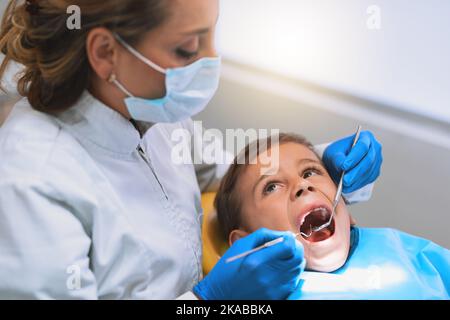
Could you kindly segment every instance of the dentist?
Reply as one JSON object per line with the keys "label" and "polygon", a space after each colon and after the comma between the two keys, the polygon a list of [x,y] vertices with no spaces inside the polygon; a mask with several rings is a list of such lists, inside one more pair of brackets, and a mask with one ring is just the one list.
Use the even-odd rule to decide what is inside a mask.
{"label": "dentist", "polygon": [[[171,139],[171,133],[180,129],[193,130],[191,117],[205,108],[218,87],[221,61],[213,47],[216,21],[219,13],[218,0],[32,0],[26,1],[10,0],[0,30],[0,50],[5,56],[0,68],[0,81],[10,61],[25,66],[18,79],[18,91],[24,98],[16,104],[0,131],[0,298],[75,299],[166,299],[178,298],[221,299],[284,299],[296,289],[304,263],[302,248],[290,233],[260,230],[236,242],[208,275],[202,277],[201,224],[201,191],[215,190],[227,165],[208,165],[176,164],[171,161],[171,151],[175,144]],[[382,160],[381,147],[370,132],[364,132],[352,152],[347,154],[353,137],[347,137],[328,146],[322,157],[334,178],[344,169],[348,172],[344,184],[348,201],[370,196],[370,187],[379,174]],[[280,236],[286,240],[282,243],[225,266],[224,259]],[[76,5],[81,9],[82,27],[71,31],[66,27],[67,7]]]}

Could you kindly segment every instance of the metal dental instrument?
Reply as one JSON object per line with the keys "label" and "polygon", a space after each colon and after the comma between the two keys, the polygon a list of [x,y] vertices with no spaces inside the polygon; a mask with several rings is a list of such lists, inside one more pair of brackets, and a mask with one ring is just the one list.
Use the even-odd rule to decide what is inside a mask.
{"label": "metal dental instrument", "polygon": [[[226,258],[226,263],[230,263],[231,262],[247,256],[253,253],[261,250],[268,247],[275,245],[284,241],[284,237],[280,237],[273,240],[267,242],[253,249],[249,250],[237,255],[231,257],[227,259]],[[299,233],[293,235],[296,237],[301,234]]]}
{"label": "metal dental instrument", "polygon": [[253,249],[246,251],[242,253],[226,259],[226,263],[228,263],[244,257],[258,251],[271,246],[275,245],[284,241],[284,237],[280,237],[273,240],[267,242]]}
{"label": "metal dental instrument", "polygon": [[[336,208],[338,204],[342,193],[343,185],[343,180],[345,173],[346,172],[342,172],[336,193],[333,203],[332,210],[332,212],[328,221],[320,226],[315,227],[310,229],[311,230],[309,234],[306,234],[302,232],[299,233],[308,239],[312,234],[312,233],[317,232],[329,226],[331,223],[335,213]],[[359,138],[361,130],[361,125],[358,125],[351,149],[355,146]]]}

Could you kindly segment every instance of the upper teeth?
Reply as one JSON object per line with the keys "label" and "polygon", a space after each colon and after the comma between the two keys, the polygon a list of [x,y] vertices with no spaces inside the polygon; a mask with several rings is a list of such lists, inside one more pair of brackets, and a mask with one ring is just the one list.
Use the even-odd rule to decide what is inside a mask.
{"label": "upper teeth", "polygon": [[316,208],[307,213],[308,214],[313,213],[311,212],[316,212],[320,211],[322,215],[326,215],[328,211],[327,210],[327,209],[323,207],[320,207]]}
{"label": "upper teeth", "polygon": [[328,214],[328,212],[327,208],[323,207],[318,207],[306,213],[303,217],[302,223],[301,223],[302,225],[306,217],[307,216],[312,213],[315,212],[320,212],[320,213],[322,216],[322,218],[326,218]]}

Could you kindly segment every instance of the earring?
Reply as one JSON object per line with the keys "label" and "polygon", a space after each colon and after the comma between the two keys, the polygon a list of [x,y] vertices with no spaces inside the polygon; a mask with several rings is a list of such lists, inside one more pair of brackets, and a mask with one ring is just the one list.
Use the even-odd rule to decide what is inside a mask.
{"label": "earring", "polygon": [[108,81],[110,83],[114,83],[116,81],[116,77],[115,73],[113,73],[109,76]]}

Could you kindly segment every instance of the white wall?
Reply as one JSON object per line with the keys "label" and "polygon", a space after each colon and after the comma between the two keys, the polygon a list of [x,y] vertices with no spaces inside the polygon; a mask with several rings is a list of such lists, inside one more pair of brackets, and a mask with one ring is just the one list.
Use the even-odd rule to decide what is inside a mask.
{"label": "white wall", "polygon": [[1,15],[1,14],[5,8],[7,3],[9,2],[6,0],[0,0],[0,17]]}
{"label": "white wall", "polygon": [[[222,0],[219,34],[221,51],[224,57],[298,78],[312,81],[321,85],[341,90],[419,113],[450,122],[450,1],[445,0],[262,0]],[[381,30],[370,30],[366,23],[369,16],[366,11],[370,5],[377,5],[381,10]]]}

